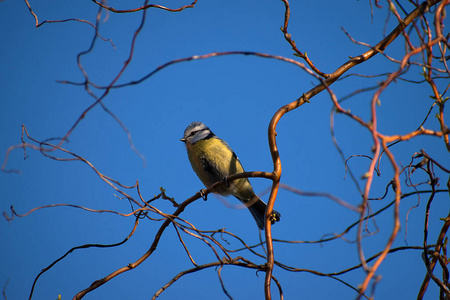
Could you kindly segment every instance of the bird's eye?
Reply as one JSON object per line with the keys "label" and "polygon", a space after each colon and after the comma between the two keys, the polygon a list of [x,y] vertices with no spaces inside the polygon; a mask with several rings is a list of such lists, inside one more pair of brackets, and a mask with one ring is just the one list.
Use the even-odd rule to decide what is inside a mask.
{"label": "bird's eye", "polygon": [[193,131],[188,135],[190,136],[194,136],[197,132],[198,131]]}

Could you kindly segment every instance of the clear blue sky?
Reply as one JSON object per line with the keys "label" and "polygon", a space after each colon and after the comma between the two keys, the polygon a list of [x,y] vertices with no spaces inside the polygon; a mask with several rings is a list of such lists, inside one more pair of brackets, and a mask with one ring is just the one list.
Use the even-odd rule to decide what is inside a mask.
{"label": "clear blue sky", "polygon": [[[125,185],[132,185],[139,180],[142,197],[149,200],[163,188],[180,203],[204,187],[191,169],[181,139],[185,126],[196,120],[204,122],[234,149],[247,171],[272,171],[272,163],[267,142],[267,125],[279,107],[296,99],[317,84],[316,80],[294,65],[279,61],[251,56],[233,55],[172,65],[137,85],[112,90],[103,102],[130,132],[135,147],[145,158],[145,162],[134,152],[123,129],[99,106],[90,111],[78,125],[63,147],[87,159],[101,172]],[[94,32],[88,24],[75,21],[43,25],[37,29],[24,1],[0,1],[0,158],[4,159],[8,147],[20,143],[21,124],[25,125],[30,135],[39,140],[63,137],[93,100],[82,87],[58,83],[57,79],[82,83],[83,78],[76,61],[76,55],[89,48]],[[139,79],[171,60],[221,51],[252,51],[293,58],[293,52],[280,31],[284,18],[284,4],[280,1],[200,1],[195,8],[173,13],[157,9],[148,10],[145,25],[137,40],[132,62],[117,83],[125,83]],[[6,290],[8,299],[26,299],[36,274],[72,247],[89,243],[108,244],[119,242],[127,236],[135,219],[62,207],[39,210],[26,217],[0,221],[0,288],[9,280]],[[278,145],[283,166],[282,182],[300,190],[330,193],[354,205],[361,202],[360,194],[345,170],[344,164],[331,139],[330,118],[332,103],[327,93],[321,93],[308,104],[284,116],[278,127]],[[92,208],[130,212],[130,205],[83,163],[54,161],[29,148],[26,161],[22,150],[17,149],[8,156],[7,168],[20,170],[21,174],[0,173],[0,210],[8,212],[12,204],[19,214],[43,205],[66,203]],[[397,25],[393,16],[386,25],[387,8],[375,9],[372,22],[369,1],[292,1],[289,30],[299,49],[307,53],[319,69],[331,73],[350,57],[363,53],[367,49],[351,42],[339,27],[343,27],[356,39],[373,45]],[[69,299],[95,281],[139,258],[149,247],[161,223],[142,220],[134,236],[119,248],[77,250],[39,278],[33,299]],[[273,238],[300,241],[318,240],[328,234],[339,233],[359,218],[357,214],[323,197],[303,197],[281,190],[275,205],[283,219],[273,227]],[[148,299],[177,273],[193,267],[172,227],[166,231],[155,253],[139,267],[116,278],[89,295],[84,299]],[[115,44],[98,39],[92,52],[80,59],[91,81],[106,86],[117,74],[129,54],[131,38],[141,19],[140,12],[132,14],[103,13],[98,32]],[[403,134],[413,131],[421,123],[433,101],[428,87],[398,81],[383,94],[378,109],[379,131],[386,134]],[[275,244],[275,258],[284,264],[326,273],[344,270],[359,263],[355,241],[357,232],[353,230],[342,240],[320,244]],[[250,246],[259,242],[257,227],[246,209],[239,209],[239,202],[231,198],[218,198],[211,195],[206,202],[200,200],[188,207],[181,217],[203,230],[224,228],[245,239]],[[382,277],[375,294],[378,299],[414,299],[426,272],[419,249],[391,253],[376,273]],[[276,267],[273,273],[281,283],[286,299],[354,299],[356,292],[338,281],[306,273],[291,273]],[[161,295],[160,299],[228,299],[223,292],[215,269],[206,269],[182,278]],[[401,216],[402,228],[393,246],[422,246],[424,214],[427,195],[402,199]],[[31,6],[41,21],[77,18],[94,22],[98,7],[91,1],[32,1]],[[228,265],[221,273],[227,290],[234,299],[263,299],[264,274]],[[359,154],[371,155],[372,140],[369,132],[343,115],[335,116],[336,137],[346,157]],[[423,148],[448,168],[450,161],[442,140],[432,137],[421,137],[395,146],[393,151],[399,163],[407,166],[413,154]],[[366,258],[382,250],[392,229],[393,214],[391,209],[375,218],[379,233],[363,239]],[[437,196],[432,205],[429,244],[434,243],[449,209],[448,193]],[[338,98],[380,82],[383,78],[351,78],[337,82],[332,87]],[[351,73],[373,75],[397,70],[397,65],[379,56],[353,69]],[[370,117],[370,101],[374,92],[367,92],[345,101],[343,105],[366,120]],[[206,245],[189,236],[183,237],[198,265],[216,260]],[[371,197],[381,196],[392,177],[392,168],[383,157],[380,176],[374,179]],[[364,158],[354,158],[348,163],[362,187],[370,161]],[[357,287],[365,277],[360,269],[338,277]],[[404,52],[403,40],[393,42],[387,53],[399,60]],[[118,10],[141,6],[140,1],[108,2]],[[262,179],[251,179],[255,192],[260,193],[270,187],[270,182]],[[160,200],[153,204],[168,214],[174,210],[170,203]],[[382,201],[372,203],[373,212],[393,200],[393,191]],[[434,110],[425,126],[430,129],[439,130]],[[438,288],[431,282],[426,299],[437,299]],[[421,67],[415,67],[407,76],[420,79]],[[265,261],[247,253],[238,253],[257,263]],[[180,6],[179,1],[164,1],[164,5],[173,8]],[[436,170],[442,181],[441,188],[445,188],[446,175]],[[239,248],[237,242],[229,238],[230,248]],[[376,233],[374,223],[368,222],[369,232]],[[426,181],[426,176],[416,175],[415,182]],[[418,204],[411,212],[406,224],[406,212]],[[102,90],[93,89],[97,96]]]}

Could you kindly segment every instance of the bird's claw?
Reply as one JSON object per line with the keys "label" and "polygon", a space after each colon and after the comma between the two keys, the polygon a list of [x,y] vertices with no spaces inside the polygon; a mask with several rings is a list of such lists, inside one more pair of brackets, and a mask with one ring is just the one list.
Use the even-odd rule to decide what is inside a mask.
{"label": "bird's claw", "polygon": [[227,176],[223,178],[223,180],[227,188],[231,187],[230,186],[230,183],[228,181],[228,176]]}
{"label": "bird's claw", "polygon": [[204,201],[207,201],[207,194],[205,193],[206,189],[202,189],[199,191],[200,195]]}
{"label": "bird's claw", "polygon": [[279,221],[280,220],[280,216],[279,214],[277,215],[276,213],[272,212],[272,213],[269,217],[269,218],[271,222],[271,224],[275,224],[274,223]]}

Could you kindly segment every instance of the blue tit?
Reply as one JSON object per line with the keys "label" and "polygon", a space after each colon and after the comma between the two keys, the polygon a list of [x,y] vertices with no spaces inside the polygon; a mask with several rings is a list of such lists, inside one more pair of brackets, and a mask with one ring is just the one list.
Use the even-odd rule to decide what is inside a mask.
{"label": "blue tit", "polygon": [[[189,160],[193,169],[201,181],[207,188],[219,181],[225,180],[227,176],[244,172],[243,166],[236,155],[226,142],[219,138],[204,124],[196,121],[191,123],[184,131],[184,137],[180,140],[185,143]],[[251,185],[247,177],[230,182],[229,184],[220,186],[213,192],[225,196],[232,195],[247,206],[255,220],[259,229],[263,230],[265,225],[265,216],[266,204],[255,194]],[[281,214],[274,210],[271,217],[272,224],[280,219]]]}

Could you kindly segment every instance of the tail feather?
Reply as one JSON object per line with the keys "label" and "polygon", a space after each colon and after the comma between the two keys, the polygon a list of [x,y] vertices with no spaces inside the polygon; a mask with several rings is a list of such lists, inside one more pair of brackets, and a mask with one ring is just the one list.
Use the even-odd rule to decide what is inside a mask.
{"label": "tail feather", "polygon": [[[260,198],[255,195],[252,199],[253,200],[248,201],[247,203],[241,200],[243,202],[249,205],[248,208],[250,211],[257,224],[257,225],[260,230],[264,230],[265,224],[265,212],[267,205]],[[271,220],[272,224],[279,221],[281,217],[281,214],[277,211],[273,210],[272,213]]]}

